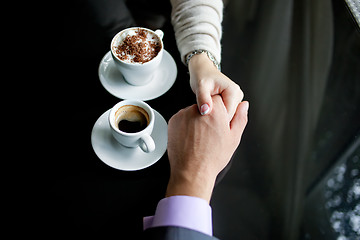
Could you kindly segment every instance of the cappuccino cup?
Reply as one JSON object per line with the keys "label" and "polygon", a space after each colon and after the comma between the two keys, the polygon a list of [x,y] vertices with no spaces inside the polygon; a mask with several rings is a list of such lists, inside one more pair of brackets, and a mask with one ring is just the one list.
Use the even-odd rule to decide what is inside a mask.
{"label": "cappuccino cup", "polygon": [[114,36],[111,42],[111,53],[116,67],[122,74],[126,82],[132,85],[139,86],[148,84],[152,79],[156,70],[160,64],[162,59],[164,49],[162,40],[164,33],[160,30],[153,31],[149,29],[140,27],[134,27],[132,28],[128,28],[121,31]]}
{"label": "cappuccino cup", "polygon": [[154,111],[149,105],[142,101],[138,100],[123,100],[115,105],[111,110],[108,117],[112,135],[116,140],[118,142],[122,145],[129,148],[133,148],[140,147],[144,152],[149,153],[155,150],[155,144],[151,134],[153,130],[155,118]]}

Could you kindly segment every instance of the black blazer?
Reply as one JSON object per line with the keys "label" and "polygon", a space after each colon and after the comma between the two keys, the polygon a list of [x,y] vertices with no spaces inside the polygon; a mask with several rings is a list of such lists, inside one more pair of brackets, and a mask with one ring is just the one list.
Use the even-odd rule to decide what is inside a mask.
{"label": "black blazer", "polygon": [[159,227],[149,228],[143,232],[143,240],[218,240],[218,239],[197,231],[185,228],[168,226],[169,227]]}

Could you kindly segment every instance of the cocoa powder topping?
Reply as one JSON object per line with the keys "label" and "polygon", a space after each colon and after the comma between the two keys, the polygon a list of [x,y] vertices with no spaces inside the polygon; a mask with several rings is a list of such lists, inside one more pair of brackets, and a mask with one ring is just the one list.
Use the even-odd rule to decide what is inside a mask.
{"label": "cocoa powder topping", "polygon": [[130,62],[143,63],[147,62],[156,57],[159,52],[161,48],[160,42],[156,38],[155,36],[151,38],[152,40],[147,39],[149,34],[146,30],[142,29],[138,29],[135,31],[136,35],[127,35],[123,41],[119,45],[114,47],[115,48],[115,52],[118,58],[123,61]]}

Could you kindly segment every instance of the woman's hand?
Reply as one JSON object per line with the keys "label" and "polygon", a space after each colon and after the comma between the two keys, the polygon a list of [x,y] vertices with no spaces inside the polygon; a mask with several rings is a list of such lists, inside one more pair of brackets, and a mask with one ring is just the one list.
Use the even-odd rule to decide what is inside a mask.
{"label": "woman's hand", "polygon": [[215,67],[213,63],[205,53],[199,54],[192,57],[189,62],[190,84],[192,90],[196,95],[198,108],[202,116],[211,112],[213,108],[212,96],[217,95],[221,95],[223,101],[229,115],[229,121],[233,118],[238,105],[242,100],[244,95],[242,91],[238,85],[222,73]]}

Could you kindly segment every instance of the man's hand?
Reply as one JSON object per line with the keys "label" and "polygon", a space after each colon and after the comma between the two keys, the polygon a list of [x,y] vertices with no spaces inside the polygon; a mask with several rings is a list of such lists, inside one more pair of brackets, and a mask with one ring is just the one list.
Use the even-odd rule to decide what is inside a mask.
{"label": "man's hand", "polygon": [[209,201],[210,200],[216,177],[221,170],[227,165],[240,142],[241,137],[247,122],[248,102],[242,102],[237,106],[235,114],[230,123],[229,120],[229,115],[222,99],[218,94],[212,97],[213,108],[210,114],[201,117],[196,104],[181,110],[170,119],[168,129],[168,153],[171,169],[171,173],[166,195],[168,196],[179,195],[187,195],[199,197]]}

